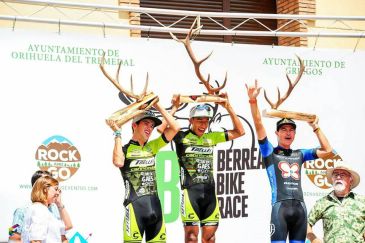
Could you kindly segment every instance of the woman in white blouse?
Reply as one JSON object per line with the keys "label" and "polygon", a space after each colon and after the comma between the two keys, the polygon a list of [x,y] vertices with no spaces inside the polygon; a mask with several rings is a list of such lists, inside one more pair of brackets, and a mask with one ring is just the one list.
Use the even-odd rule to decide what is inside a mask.
{"label": "woman in white blouse", "polygon": [[53,203],[55,203],[60,193],[59,184],[57,180],[49,176],[45,176],[38,179],[35,183],[32,190],[31,195],[31,200],[33,203],[27,210],[24,217],[24,226],[22,234],[22,238],[24,243],[61,243],[61,234],[64,230],[64,223],[60,220],[53,216],[51,212],[48,210],[48,206]]}

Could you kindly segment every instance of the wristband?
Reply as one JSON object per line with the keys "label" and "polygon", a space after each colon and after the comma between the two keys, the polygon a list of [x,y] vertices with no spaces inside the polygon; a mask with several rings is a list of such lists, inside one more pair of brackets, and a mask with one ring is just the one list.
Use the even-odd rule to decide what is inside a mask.
{"label": "wristband", "polygon": [[320,130],[320,128],[318,127],[313,130],[314,133]]}
{"label": "wristband", "polygon": [[253,104],[257,103],[257,99],[249,99],[249,103],[252,104]]}
{"label": "wristband", "polygon": [[113,135],[116,137],[121,137],[121,130],[118,130],[114,131]]}

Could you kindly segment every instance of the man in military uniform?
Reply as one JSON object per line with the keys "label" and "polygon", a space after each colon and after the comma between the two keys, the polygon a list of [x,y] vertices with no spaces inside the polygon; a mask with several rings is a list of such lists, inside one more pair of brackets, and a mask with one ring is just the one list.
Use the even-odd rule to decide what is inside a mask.
{"label": "man in military uniform", "polygon": [[323,220],[324,242],[329,243],[356,243],[365,242],[365,197],[352,192],[351,190],[359,184],[360,180],[359,174],[343,163],[339,163],[333,168],[329,168],[327,171],[327,179],[333,186],[333,191],[317,201],[311,210],[308,218],[307,237],[312,243],[318,243],[322,242],[313,232],[312,227],[317,221],[321,219]]}

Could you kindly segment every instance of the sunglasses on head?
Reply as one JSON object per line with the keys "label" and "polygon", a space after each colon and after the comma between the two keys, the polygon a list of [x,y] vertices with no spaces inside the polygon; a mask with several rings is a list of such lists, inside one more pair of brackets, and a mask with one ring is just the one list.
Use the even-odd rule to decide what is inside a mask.
{"label": "sunglasses on head", "polygon": [[198,105],[196,106],[196,110],[205,110],[209,112],[211,109],[211,107],[210,106],[206,104],[201,104],[203,105]]}

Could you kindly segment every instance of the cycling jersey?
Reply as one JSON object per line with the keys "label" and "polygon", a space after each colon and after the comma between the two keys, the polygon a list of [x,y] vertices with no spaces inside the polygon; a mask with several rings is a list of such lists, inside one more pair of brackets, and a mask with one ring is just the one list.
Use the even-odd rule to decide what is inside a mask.
{"label": "cycling jersey", "polygon": [[266,136],[263,140],[259,140],[260,151],[261,151],[269,179],[272,191],[272,204],[279,201],[291,199],[295,199],[303,202],[303,194],[301,186],[301,169],[302,165],[305,161],[317,159],[316,149],[301,149],[297,150],[285,149],[279,146],[274,148],[267,138]]}
{"label": "cycling jersey", "polygon": [[123,148],[123,152],[125,156],[124,166],[120,168],[123,178],[125,186],[125,197],[124,204],[126,208],[126,212],[124,222],[124,242],[128,242],[132,243],[141,242],[145,232],[146,236],[146,242],[166,242],[166,237],[165,226],[160,202],[158,198],[156,178],[155,167],[155,156],[158,151],[169,142],[163,134],[158,138],[146,143],[141,147],[137,141],[131,140]]}
{"label": "cycling jersey", "polygon": [[213,168],[213,149],[216,144],[223,142],[228,141],[228,134],[225,132],[214,132],[206,133],[199,137],[191,130],[186,131],[180,131],[173,139],[176,145],[176,152],[179,159],[181,185],[183,189],[195,184],[205,183],[214,185]]}
{"label": "cycling jersey", "polygon": [[137,141],[130,140],[128,144],[123,147],[123,151],[125,156],[124,166],[120,168],[123,178],[125,186],[125,199],[124,203],[125,207],[128,203],[132,202],[140,197],[147,195],[157,195],[157,187],[155,169],[155,156],[158,151],[169,142],[165,137],[163,133],[159,138],[146,143],[141,147]]}
{"label": "cycling jersey", "polygon": [[227,141],[229,135],[225,132],[215,132],[205,133],[199,138],[192,130],[178,132],[174,139],[176,146],[176,152],[179,158],[181,187],[183,188],[181,200],[181,217],[185,226],[197,225],[200,221],[202,226],[218,226],[219,219],[220,219],[219,208],[215,191],[215,186],[213,172],[213,149],[216,144]]}
{"label": "cycling jersey", "polygon": [[260,149],[270,182],[272,194],[272,207],[270,231],[271,231],[271,242],[280,243],[285,243],[288,233],[289,235],[289,241],[292,243],[304,243],[306,235],[307,218],[301,185],[301,167],[304,162],[318,158],[316,154],[316,149],[301,149],[297,150],[285,149],[279,146],[274,148],[267,138],[266,136],[263,140],[259,140]]}

